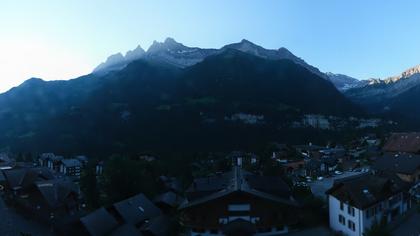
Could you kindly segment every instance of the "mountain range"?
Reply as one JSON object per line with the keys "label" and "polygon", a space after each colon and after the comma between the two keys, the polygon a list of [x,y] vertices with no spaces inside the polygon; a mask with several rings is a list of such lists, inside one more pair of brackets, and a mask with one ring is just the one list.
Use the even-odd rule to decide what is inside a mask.
{"label": "mountain range", "polygon": [[280,48],[276,50],[266,49],[251,42],[245,39],[240,42],[227,45],[219,49],[203,49],[195,47],[189,47],[185,46],[171,38],[167,38],[163,43],[154,42],[146,52],[140,46],[134,50],[127,52],[125,57],[120,54],[113,55],[95,69],[92,73],[102,73],[120,69],[136,59],[143,59],[164,62],[182,68],[190,66],[202,61],[208,56],[220,53],[227,49],[233,49],[262,58],[270,60],[288,59],[305,68],[318,76],[327,80],[334,84],[334,86],[348,98],[355,103],[360,105],[368,112],[374,114],[394,113],[394,116],[420,117],[419,106],[411,100],[416,98],[417,86],[420,86],[420,66],[413,67],[405,71],[400,75],[391,77],[384,79],[373,79],[361,80],[345,75],[328,72],[324,73],[317,68],[307,63],[302,59],[296,56],[285,48]]}
{"label": "mountain range", "polygon": [[265,49],[246,40],[217,49],[203,49],[185,46],[169,38],[162,43],[155,42],[146,52],[140,46],[124,55],[117,54],[110,57],[89,75],[66,81],[45,81],[34,78],[0,96],[0,149],[40,151],[107,153],[114,152],[148,150],[176,150],[181,151],[226,150],[255,148],[274,140],[284,140],[300,142],[321,138],[320,131],[290,130],[293,123],[300,121],[305,114],[317,114],[336,117],[365,116],[365,112],[339,92],[324,74],[284,48],[276,50]]}
{"label": "mountain range", "polygon": [[354,102],[361,105],[367,110],[373,113],[393,113],[399,116],[402,116],[414,119],[420,118],[420,104],[419,106],[420,98],[420,66],[415,66],[405,71],[397,76],[390,77],[386,79],[373,79],[365,81],[364,85],[357,86],[344,92],[345,95]]}
{"label": "mountain range", "polygon": [[[225,150],[258,148],[272,140],[290,142],[325,141],[343,133],[295,127],[304,119],[308,122],[325,122],[323,117],[331,117],[330,123],[354,117],[366,118],[377,117],[392,113],[394,118],[401,117],[415,119],[420,118],[420,110],[418,105],[420,90],[420,78],[419,67],[415,67],[397,76],[382,80],[358,80],[342,74],[324,73],[293,54],[285,48],[275,49],[266,49],[247,40],[227,45],[219,49],[204,49],[186,46],[168,37],[164,42],[154,42],[146,52],[140,46],[124,54],[114,54],[95,68],[91,74],[67,81],[46,81],[36,78],[30,79],[0,96],[0,150],[40,151],[103,153],[148,150],[184,151]],[[351,130],[355,127],[345,127]]]}

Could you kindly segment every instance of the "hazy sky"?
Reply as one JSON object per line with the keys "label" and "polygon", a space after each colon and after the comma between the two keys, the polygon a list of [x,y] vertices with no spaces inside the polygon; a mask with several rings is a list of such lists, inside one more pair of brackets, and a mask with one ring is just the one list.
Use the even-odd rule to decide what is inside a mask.
{"label": "hazy sky", "polygon": [[331,0],[279,0],[275,1],[219,0],[204,1],[196,0],[161,1],[157,0],[144,1],[138,0],[64,0],[58,1],[35,0],[31,1],[7,0],[0,0],[0,92],[17,85],[31,77],[38,77],[48,80],[73,78],[88,73],[111,54],[135,48],[139,44],[146,50],[153,40],[163,41],[168,35],[189,46],[210,47],[219,48],[225,44],[240,41],[243,37],[268,48],[286,47],[295,54],[321,70],[342,73],[358,78],[383,77],[398,74],[409,67],[420,64],[420,1],[388,0],[353,0],[349,1]]}

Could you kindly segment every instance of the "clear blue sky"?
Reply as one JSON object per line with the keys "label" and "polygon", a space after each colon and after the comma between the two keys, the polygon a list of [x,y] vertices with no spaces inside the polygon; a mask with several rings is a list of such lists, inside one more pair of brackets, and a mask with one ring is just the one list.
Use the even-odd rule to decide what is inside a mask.
{"label": "clear blue sky", "polygon": [[193,0],[162,1],[118,0],[101,1],[97,0],[67,0],[57,1],[35,0],[31,1],[1,0],[0,8],[0,92],[19,84],[30,77],[40,77],[47,80],[60,79],[67,79],[88,73],[109,55],[118,52],[124,52],[134,48],[139,44],[146,49],[155,39],[162,42],[168,35],[189,46],[210,47],[219,48],[225,44],[240,41],[243,37],[268,48],[285,47],[322,71],[342,73],[361,79],[373,77],[385,77],[397,74],[410,67],[420,63],[420,1],[414,0],[353,0],[349,1],[331,0],[280,0],[276,1],[218,0],[205,1]]}

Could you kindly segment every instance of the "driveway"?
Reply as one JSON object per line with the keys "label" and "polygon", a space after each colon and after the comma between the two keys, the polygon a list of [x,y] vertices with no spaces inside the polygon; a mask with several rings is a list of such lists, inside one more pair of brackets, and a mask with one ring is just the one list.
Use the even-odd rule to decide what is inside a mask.
{"label": "driveway", "polygon": [[39,224],[36,222],[26,219],[22,216],[15,212],[14,209],[8,208],[5,204],[1,196],[0,197],[0,236],[21,236],[21,233],[29,234],[32,236],[47,236],[54,235],[50,232],[49,228]]}
{"label": "driveway", "polygon": [[325,198],[326,198],[325,192],[332,187],[335,180],[342,178],[364,174],[361,172],[344,172],[343,174],[336,176],[331,177],[329,178],[325,178],[322,180],[318,180],[308,183],[308,184],[311,189],[312,193],[316,196],[324,199]]}

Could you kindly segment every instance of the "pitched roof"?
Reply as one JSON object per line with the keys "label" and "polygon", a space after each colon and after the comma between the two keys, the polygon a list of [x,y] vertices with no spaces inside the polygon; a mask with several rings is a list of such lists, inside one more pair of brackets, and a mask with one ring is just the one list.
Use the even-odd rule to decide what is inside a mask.
{"label": "pitched roof", "polygon": [[114,217],[107,211],[102,207],[93,212],[86,216],[81,218],[80,220],[85,229],[86,229],[91,236],[102,236],[107,234],[112,231],[112,230],[118,226],[118,223]]}
{"label": "pitched roof", "polygon": [[108,235],[111,236],[141,236],[142,234],[139,229],[137,229],[134,225],[130,224],[125,224],[121,226],[120,226],[114,230]]}
{"label": "pitched roof", "polygon": [[160,209],[155,206],[144,194],[140,194],[114,204],[113,207],[123,219],[127,223],[136,224],[161,214]]}
{"label": "pitched roof", "polygon": [[46,180],[50,180],[55,178],[53,173],[50,169],[42,167],[38,168],[27,168],[17,169],[5,170],[4,173],[7,182],[10,187],[10,188],[25,187],[26,187],[32,184],[36,181]]}
{"label": "pitched roof", "polygon": [[176,206],[180,205],[181,201],[182,203],[184,199],[182,197],[175,193],[171,191],[167,192],[166,192],[157,196],[154,200],[155,203],[161,203],[168,205],[172,207],[176,207]]}
{"label": "pitched roof", "polygon": [[233,170],[222,175],[206,178],[196,179],[187,191],[187,199],[180,207],[180,209],[188,208],[194,206],[204,203],[226,196],[235,192],[241,192],[265,199],[285,204],[297,206],[298,205],[291,195],[289,187],[280,178],[259,176],[243,170],[239,167],[235,166]]}
{"label": "pitched roof", "polygon": [[43,153],[39,155],[39,158],[44,160],[55,156],[55,154],[53,153]]}
{"label": "pitched roof", "polygon": [[141,231],[148,235],[163,236],[169,235],[170,233],[171,220],[168,216],[164,215],[160,215],[158,216],[153,218],[149,220],[146,224],[142,226]]}
{"label": "pitched roof", "polygon": [[53,180],[41,181],[35,182],[36,189],[37,188],[41,194],[48,205],[50,207],[58,207],[65,203],[65,199],[72,193],[77,194],[78,192],[77,188],[73,182],[64,180],[62,179],[57,179]]}
{"label": "pitched roof", "polygon": [[398,152],[415,153],[419,153],[420,151],[420,133],[417,133],[413,132],[411,133],[393,133],[384,145],[383,150],[387,152]]}
{"label": "pitched roof", "polygon": [[393,155],[386,155],[377,159],[373,165],[372,168],[380,171],[388,171],[396,173],[411,174],[415,174],[416,170],[420,169],[420,155],[404,154],[397,154]]}
{"label": "pitched roof", "polygon": [[77,159],[63,159],[62,161],[61,159],[62,164],[67,167],[75,167],[80,166],[82,165],[80,161]]}
{"label": "pitched roof", "polygon": [[334,183],[333,187],[329,189],[326,193],[333,196],[341,201],[346,202],[355,207],[359,209],[365,209],[383,200],[400,192],[405,190],[408,185],[400,181],[396,178],[392,178],[384,177],[379,176],[370,174],[361,174],[363,175],[354,176],[336,180]]}

